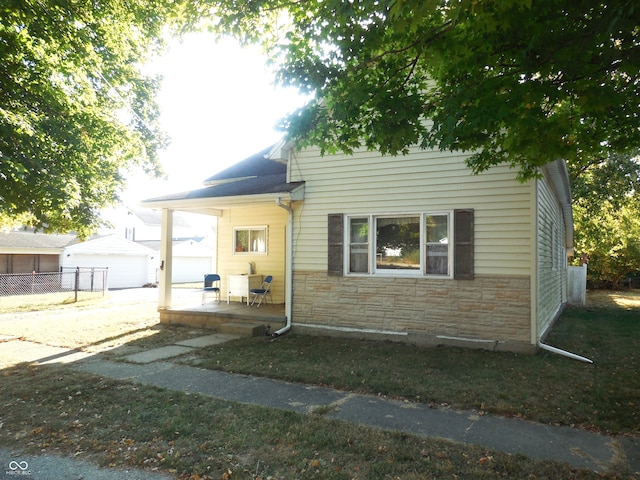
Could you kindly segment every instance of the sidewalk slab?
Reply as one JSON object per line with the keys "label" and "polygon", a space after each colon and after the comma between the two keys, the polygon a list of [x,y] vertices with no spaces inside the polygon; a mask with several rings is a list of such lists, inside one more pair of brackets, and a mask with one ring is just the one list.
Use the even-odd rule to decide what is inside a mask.
{"label": "sidewalk slab", "polygon": [[214,334],[198,337],[175,342],[175,345],[197,348],[205,347],[209,346],[216,345],[240,338],[242,338],[238,335],[217,333]]}
{"label": "sidewalk slab", "polygon": [[431,408],[427,405],[383,399],[369,396],[356,395],[340,406],[336,412],[329,415],[330,418],[377,426],[384,429],[409,432],[422,437],[436,437],[458,442],[482,446],[512,454],[522,454],[534,459],[563,461],[575,467],[600,471],[605,470],[613,462],[615,452],[611,443],[611,438],[572,428],[551,426],[523,420],[492,416],[481,416],[474,412]]}
{"label": "sidewalk slab", "polygon": [[180,365],[174,365],[170,368],[143,375],[136,379],[139,382],[173,390],[209,395],[224,400],[294,411],[301,413],[307,413],[317,406],[333,404],[348,396],[348,393],[325,388],[321,388],[269,379],[209,370]]}
{"label": "sidewalk slab", "polygon": [[169,345],[132,354],[121,357],[125,361],[144,364],[179,356],[193,351],[194,348],[176,345]]}
{"label": "sidewalk slab", "polygon": [[51,346],[33,342],[17,340],[0,342],[0,367],[4,368],[22,363],[33,363],[35,362],[43,364],[52,363],[71,363],[88,357],[92,355],[91,353],[83,352],[66,348]]}

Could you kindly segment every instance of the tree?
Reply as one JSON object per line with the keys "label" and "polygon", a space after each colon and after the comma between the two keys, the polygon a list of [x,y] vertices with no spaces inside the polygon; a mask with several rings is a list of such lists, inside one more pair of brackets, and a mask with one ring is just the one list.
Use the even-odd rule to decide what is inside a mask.
{"label": "tree", "polygon": [[522,181],[536,174],[537,167],[561,157],[577,164],[640,144],[639,40],[640,8],[635,0],[608,2],[592,0],[486,0],[390,0],[326,0],[322,1],[256,0],[251,1],[221,0],[210,2],[217,31],[264,44],[278,65],[278,81],[298,87],[314,97],[310,103],[284,121],[282,127],[302,145],[319,145],[323,151],[350,151],[362,145],[389,154],[405,153],[410,145],[473,153],[467,163],[477,173],[502,162],[517,168]]}
{"label": "tree", "polygon": [[124,184],[123,170],[137,164],[151,173],[159,173],[158,152],[166,143],[166,138],[157,127],[158,109],[154,99],[159,81],[141,73],[140,66],[150,54],[163,48],[164,27],[187,21],[177,2],[169,0],[5,0],[0,7],[0,223],[4,225],[18,218],[45,231],[77,231],[80,236],[87,236],[98,226],[100,209],[115,202]]}
{"label": "tree", "polygon": [[570,165],[570,175],[572,180],[576,259],[580,259],[585,254],[588,258],[590,279],[598,284],[615,286],[629,274],[640,272],[640,162],[639,151],[633,153],[595,160],[587,165]]}

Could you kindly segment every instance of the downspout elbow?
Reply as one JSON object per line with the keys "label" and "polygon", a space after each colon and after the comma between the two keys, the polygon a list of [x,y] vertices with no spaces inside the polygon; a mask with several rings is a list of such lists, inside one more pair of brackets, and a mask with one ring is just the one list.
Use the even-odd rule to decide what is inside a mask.
{"label": "downspout elbow", "polygon": [[538,343],[539,348],[544,350],[571,358],[580,361],[591,364],[595,363],[590,359],[567,351],[548,345],[540,341]]}
{"label": "downspout elbow", "polygon": [[276,198],[276,205],[284,209],[291,215],[293,214],[293,210],[290,206],[283,203],[280,197]]}

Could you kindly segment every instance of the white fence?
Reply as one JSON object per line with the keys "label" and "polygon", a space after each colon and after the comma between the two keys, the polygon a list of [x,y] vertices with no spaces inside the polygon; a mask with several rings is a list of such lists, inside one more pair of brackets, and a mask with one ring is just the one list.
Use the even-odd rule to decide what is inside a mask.
{"label": "white fence", "polygon": [[568,303],[574,305],[586,305],[587,266],[587,265],[586,263],[581,266],[568,266]]}

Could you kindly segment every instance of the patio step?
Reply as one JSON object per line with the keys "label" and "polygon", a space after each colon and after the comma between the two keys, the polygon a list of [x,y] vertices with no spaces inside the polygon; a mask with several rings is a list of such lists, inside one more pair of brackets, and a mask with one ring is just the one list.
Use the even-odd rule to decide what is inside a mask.
{"label": "patio step", "polygon": [[244,323],[236,322],[232,322],[230,323],[224,323],[219,326],[217,330],[221,333],[228,334],[239,335],[245,337],[250,337],[265,336],[265,325],[261,324]]}

